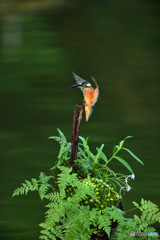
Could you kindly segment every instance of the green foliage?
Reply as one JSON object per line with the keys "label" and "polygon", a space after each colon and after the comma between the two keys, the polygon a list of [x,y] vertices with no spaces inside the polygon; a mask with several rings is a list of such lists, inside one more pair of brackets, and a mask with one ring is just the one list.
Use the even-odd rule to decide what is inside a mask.
{"label": "green foliage", "polygon": [[113,147],[113,152],[112,156],[108,159],[104,152],[102,151],[104,147],[104,144],[101,145],[100,148],[96,148],[97,152],[97,153],[95,156],[90,150],[88,144],[88,138],[86,139],[79,137],[82,142],[82,145],[80,142],[79,146],[78,151],[79,149],[79,155],[78,155],[80,159],[79,161],[80,163],[88,165],[88,170],[94,171],[97,176],[98,176],[101,174],[103,176],[102,172],[103,173],[109,172],[115,175],[115,174],[108,166],[109,163],[114,159],[118,160],[119,161],[133,174],[133,171],[130,166],[125,160],[118,156],[116,155],[118,154],[120,150],[124,150],[128,152],[133,158],[142,164],[144,163],[134,154],[128,149],[127,148],[123,148],[123,146],[127,138],[128,139],[132,137],[130,136],[128,136],[117,145]]}
{"label": "green foliage", "polygon": [[[113,186],[115,188],[119,187],[119,188],[124,191],[128,190],[129,192],[130,188],[128,188],[128,181],[126,185],[126,177],[128,180],[128,175],[125,175],[120,173],[116,173],[108,166],[112,160],[117,160],[133,175],[134,173],[132,169],[126,160],[122,159],[120,156],[116,156],[118,155],[120,151],[125,151],[131,155],[136,161],[142,164],[144,163],[132,152],[132,151],[127,148],[124,148],[124,145],[127,139],[131,138],[131,136],[126,137],[124,140],[120,141],[119,145],[114,146],[112,155],[109,159],[103,151],[104,145],[103,143],[98,149],[98,147],[96,148],[97,152],[96,154],[93,154],[90,149],[88,143],[88,138],[84,138],[80,136],[79,137],[80,141],[81,141],[78,145],[78,159],[74,160],[75,163],[74,168],[77,173],[83,178],[89,175],[90,175],[97,178],[103,179],[103,181],[107,182]],[[58,160],[57,164],[53,167],[50,169],[53,170],[57,168],[62,165],[67,166],[69,158],[70,160],[71,147],[71,143],[66,141],[67,140],[63,133],[58,129],[57,129],[59,133],[59,136],[48,137],[50,138],[48,139],[53,139],[59,142],[60,146],[60,150],[58,156]]]}
{"label": "green foliage", "polygon": [[38,180],[34,178],[31,179],[31,181],[25,180],[25,183],[22,183],[21,187],[18,188],[14,190],[14,191],[12,196],[14,197],[15,196],[22,195],[26,194],[25,195],[30,191],[39,191],[40,198],[43,200],[44,197],[49,188],[53,187],[47,182],[53,177],[51,176],[47,176],[42,172],[41,171],[39,178],[39,180]]}
{"label": "green foliage", "polygon": [[65,136],[64,135],[60,130],[61,129],[57,129],[59,133],[59,136],[54,136],[47,138],[51,140],[53,139],[57,141],[60,145],[60,148],[59,153],[57,159],[58,157],[58,161],[57,164],[53,167],[50,169],[52,170],[63,164],[65,163],[63,162],[67,162],[70,158],[71,148],[71,143],[68,143]]}
{"label": "green foliage", "polygon": [[33,191],[38,190],[38,181],[36,179],[32,178],[31,181],[29,181],[25,180],[25,183],[22,183],[22,186],[14,190],[13,195],[11,196],[15,197],[13,196],[23,195],[28,193],[28,191]]}
{"label": "green foliage", "polygon": [[160,214],[158,206],[150,201],[144,200],[142,197],[141,202],[141,207],[138,203],[134,202],[133,201],[134,206],[138,208],[142,213],[143,214],[139,217],[135,215],[134,214],[134,219],[136,224],[139,228],[140,231],[147,232],[154,232],[155,230],[155,228],[149,226],[157,222],[159,222],[160,224]]}
{"label": "green foliage", "polygon": [[[160,222],[160,213],[158,207],[154,203],[141,199],[141,205],[133,201],[134,206],[141,211],[141,216],[134,215],[133,218],[126,218],[124,211],[120,210],[120,205],[121,197],[118,193],[114,182],[121,187],[130,187],[128,184],[128,179],[130,178],[134,179],[134,174],[126,176],[122,174],[117,174],[107,166],[113,159],[119,160],[126,168],[130,169],[130,167],[126,161],[121,159],[117,154],[120,150],[124,150],[123,145],[127,138],[120,142],[119,146],[114,146],[112,157],[108,159],[103,151],[104,145],[102,144],[100,148],[97,148],[97,153],[95,156],[90,150],[88,144],[88,139],[80,138],[83,143],[79,143],[78,150],[78,158],[75,162],[74,167],[67,167],[70,151],[71,144],[67,142],[66,138],[62,132],[58,130],[60,137],[50,137],[50,139],[54,139],[60,143],[60,149],[57,164],[52,170],[54,170],[54,176],[48,176],[41,172],[38,180],[33,178],[29,181],[25,180],[25,182],[13,192],[13,196],[28,194],[29,191],[38,191],[41,200],[45,199],[47,202],[44,222],[40,224],[41,232],[40,239],[49,240],[82,240],[115,239],[120,240],[133,239],[133,237],[130,237],[130,232],[147,232],[156,231],[152,225],[157,222]],[[142,163],[140,159],[134,155],[129,149],[125,150],[130,153],[137,161]],[[141,237],[141,239],[146,239],[146,237]],[[152,239],[151,237],[147,237],[147,239]],[[134,237],[134,239],[138,239],[138,237]]]}
{"label": "green foliage", "polygon": [[[47,176],[43,173],[40,174],[39,180],[33,179],[35,180],[28,181],[19,188],[14,191],[13,196],[23,194],[27,194],[29,190],[32,191],[38,191],[41,199],[47,199],[49,203],[46,206],[47,210],[45,214],[45,221],[39,225],[42,227],[40,238],[46,240],[60,239],[64,240],[77,239],[77,240],[84,239],[98,239],[93,237],[97,235],[101,236],[101,239],[106,239],[112,234],[111,239],[116,239],[120,240],[131,239],[130,232],[150,232],[156,230],[151,225],[156,222],[160,222],[160,213],[158,208],[154,203],[141,199],[141,205],[134,202],[133,203],[142,213],[140,217],[135,214],[133,219],[128,219],[124,217],[125,213],[111,203],[109,207],[106,203],[102,208],[101,205],[96,205],[96,201],[99,194],[97,194],[97,185],[101,183],[101,189],[103,189],[104,193],[101,197],[103,202],[105,200],[105,188],[112,194],[117,194],[109,186],[97,179],[91,178],[79,179],[77,174],[72,172],[72,168],[61,166],[59,168],[60,172],[57,179],[58,186],[58,190],[54,191],[50,186],[49,182],[52,176]],[[73,190],[71,194],[67,191],[69,188]],[[35,186],[33,189],[33,181]],[[40,190],[44,188],[44,191]],[[100,194],[100,189],[98,189],[98,190]],[[145,239],[142,236],[141,239]]]}
{"label": "green foliage", "polygon": [[86,185],[91,186],[92,186],[95,192],[96,198],[94,199],[87,199],[85,202],[85,204],[87,204],[91,207],[95,207],[99,209],[103,209],[107,207],[116,206],[118,207],[121,197],[112,187],[101,179],[96,178],[92,178],[89,176],[85,179]]}
{"label": "green foliage", "polygon": [[[136,215],[134,215],[133,219],[129,219],[125,218],[120,220],[122,220],[117,228],[116,236],[118,240],[133,239],[133,237],[130,237],[130,232],[135,232],[139,233],[143,232],[155,232],[156,230],[152,225],[157,222],[160,223],[160,212],[158,206],[150,201],[144,200],[142,197],[141,201],[141,205],[135,202],[133,202],[133,205],[141,211],[141,215],[139,217]],[[140,239],[155,239],[155,237],[141,236]],[[134,239],[139,239],[139,237],[134,237]]]}

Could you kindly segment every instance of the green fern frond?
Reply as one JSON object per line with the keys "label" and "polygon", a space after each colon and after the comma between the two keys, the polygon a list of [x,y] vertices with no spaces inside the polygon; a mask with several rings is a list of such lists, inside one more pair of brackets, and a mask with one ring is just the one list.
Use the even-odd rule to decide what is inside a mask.
{"label": "green fern frond", "polygon": [[150,201],[144,200],[142,197],[141,201],[141,205],[139,205],[135,202],[133,202],[134,206],[136,206],[142,213],[140,217],[134,215],[134,219],[137,226],[138,226],[140,231],[149,232],[150,229],[155,229],[149,225],[151,225],[157,222],[159,222],[160,224],[160,212],[158,206]]}
{"label": "green fern frond", "polygon": [[48,189],[52,187],[51,185],[47,183],[43,183],[39,188],[39,194],[42,201],[44,197],[45,198],[46,198],[46,194],[48,190]]}
{"label": "green fern frond", "polygon": [[66,187],[70,185],[75,186],[77,186],[78,178],[77,179],[77,174],[75,173],[70,174],[72,170],[72,168],[67,168],[63,166],[61,166],[58,168],[62,171],[60,172],[62,173],[58,174],[58,181],[57,179],[58,185],[60,192],[64,191]]}
{"label": "green fern frond", "polygon": [[25,180],[25,183],[22,183],[21,187],[18,188],[14,190],[13,195],[12,194],[13,198],[15,196],[22,195],[26,194],[25,195],[30,191],[39,191],[40,198],[42,199],[44,198],[46,194],[48,189],[51,187],[53,187],[47,182],[53,177],[51,176],[47,176],[42,172],[41,171],[39,178],[39,180],[38,180],[34,178],[31,179],[31,181]]}
{"label": "green fern frond", "polygon": [[107,210],[104,210],[102,212],[104,215],[105,211],[107,211],[107,213],[110,217],[115,223],[115,221],[120,222],[124,220],[124,215],[123,217],[124,213],[124,212],[118,208],[117,208],[114,206],[110,207],[112,208],[107,208]]}
{"label": "green fern frond", "polygon": [[[41,235],[39,238],[43,240],[49,240],[48,236],[44,235]],[[56,240],[56,238],[53,239]]]}
{"label": "green fern frond", "polygon": [[66,143],[67,143],[66,137],[65,136],[61,131],[61,130],[57,128],[57,132],[58,131],[60,136],[52,136],[47,139],[52,139],[56,140],[59,144]]}
{"label": "green fern frond", "polygon": [[40,174],[39,179],[42,184],[46,183],[52,178],[54,177],[52,176],[48,176],[46,175],[42,172],[40,172]]}
{"label": "green fern frond", "polygon": [[15,196],[22,195],[26,194],[25,195],[30,191],[34,191],[38,190],[38,180],[37,180],[33,178],[32,177],[31,181],[25,180],[25,183],[22,183],[22,186],[14,190],[13,195],[12,194],[13,198]]}
{"label": "green fern frond", "polygon": [[104,230],[107,234],[110,238],[111,227],[111,223],[112,223],[111,218],[109,218],[109,216],[105,214],[102,214],[101,216],[100,214],[98,220],[99,228]]}
{"label": "green fern frond", "polygon": [[57,168],[63,164],[63,163],[68,161],[70,159],[71,147],[71,143],[69,142],[67,142],[67,140],[65,136],[60,130],[61,129],[57,129],[59,133],[60,136],[55,136],[49,137],[49,139],[53,139],[57,141],[60,145],[60,148],[59,153],[57,159],[58,157],[58,161],[56,165],[51,168],[51,170],[53,170]]}
{"label": "green fern frond", "polygon": [[56,201],[57,201],[57,197],[58,193],[54,192],[52,192],[47,194],[46,193],[45,198],[49,200],[51,202],[48,204],[51,204]]}
{"label": "green fern frond", "polygon": [[[119,223],[117,229],[117,231],[116,231],[114,236],[117,238],[112,237],[114,238],[112,239],[121,240],[132,240],[133,238],[133,237],[130,236],[131,231],[132,232],[140,232],[140,231],[134,222],[133,219],[131,219],[123,218]],[[140,238],[135,237],[134,238],[134,239],[138,240]],[[144,240],[142,236],[140,239]]]}
{"label": "green fern frond", "polygon": [[64,143],[63,142],[63,141],[60,137],[56,136],[52,136],[47,139],[52,139],[56,141],[60,144]]}

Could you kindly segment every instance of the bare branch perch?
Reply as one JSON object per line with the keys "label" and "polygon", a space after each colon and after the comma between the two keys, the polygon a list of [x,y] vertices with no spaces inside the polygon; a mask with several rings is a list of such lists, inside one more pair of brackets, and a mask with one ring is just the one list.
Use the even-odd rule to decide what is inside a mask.
{"label": "bare branch perch", "polygon": [[[70,165],[73,165],[73,160],[77,159],[78,143],[78,139],[80,127],[83,111],[84,104],[81,106],[76,105],[74,110],[73,121],[72,139],[72,145],[71,154]],[[80,108],[80,109],[78,112],[77,110],[79,106]]]}

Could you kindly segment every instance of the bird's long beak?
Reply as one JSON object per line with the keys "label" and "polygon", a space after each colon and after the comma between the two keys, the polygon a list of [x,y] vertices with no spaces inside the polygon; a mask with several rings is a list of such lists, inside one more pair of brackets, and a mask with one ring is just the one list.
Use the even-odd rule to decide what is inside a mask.
{"label": "bird's long beak", "polygon": [[69,88],[74,88],[79,86],[78,82],[77,84],[74,85]]}

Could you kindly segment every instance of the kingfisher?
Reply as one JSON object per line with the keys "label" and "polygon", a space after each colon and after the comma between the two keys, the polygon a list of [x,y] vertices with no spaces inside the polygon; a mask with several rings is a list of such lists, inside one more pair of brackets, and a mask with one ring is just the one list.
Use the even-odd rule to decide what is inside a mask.
{"label": "kingfisher", "polygon": [[91,78],[92,80],[96,86],[96,88],[94,89],[91,84],[87,81],[83,79],[77,75],[73,72],[73,75],[77,83],[77,84],[74,85],[70,87],[73,88],[77,87],[80,88],[83,93],[84,99],[83,101],[84,103],[85,108],[86,122],[88,121],[93,111],[95,105],[100,95],[100,90],[98,85],[96,81],[92,76]]}

